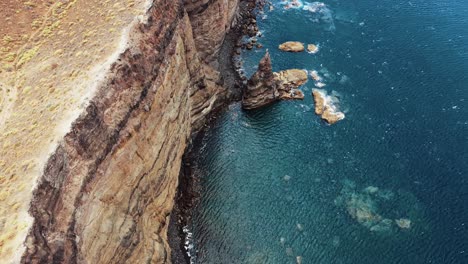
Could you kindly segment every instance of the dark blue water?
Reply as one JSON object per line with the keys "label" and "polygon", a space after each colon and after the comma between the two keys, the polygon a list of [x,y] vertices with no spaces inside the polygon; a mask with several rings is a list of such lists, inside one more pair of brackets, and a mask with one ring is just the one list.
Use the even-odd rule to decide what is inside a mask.
{"label": "dark blue water", "polygon": [[[193,215],[194,263],[297,263],[298,258],[305,263],[468,263],[468,2],[459,0],[393,0],[369,1],[325,1],[326,7],[314,12],[302,9],[284,10],[280,1],[274,1],[275,9],[259,15],[258,20],[263,36],[259,40],[265,48],[242,53],[247,74],[253,73],[266,48],[270,50],[274,71],[292,68],[318,70],[327,85],[324,89],[339,96],[341,109],[346,113],[346,118],[333,126],[327,125],[314,114],[311,93],[314,84],[312,80],[300,88],[307,94],[304,101],[281,102],[257,111],[245,112],[236,104],[221,116],[205,136],[196,164],[196,173],[201,177],[202,197]],[[321,50],[316,54],[280,52],[277,44],[290,40],[319,44]],[[410,226],[399,227],[404,222]]]}

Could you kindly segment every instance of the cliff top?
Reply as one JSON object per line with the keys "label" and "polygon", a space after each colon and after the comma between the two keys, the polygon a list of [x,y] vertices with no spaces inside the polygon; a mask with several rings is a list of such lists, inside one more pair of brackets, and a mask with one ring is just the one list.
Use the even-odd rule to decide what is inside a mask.
{"label": "cliff top", "polygon": [[111,64],[128,45],[128,34],[132,24],[137,18],[143,19],[148,7],[147,0],[89,0],[85,1],[71,0],[37,0],[33,1],[7,0],[0,2],[0,112],[0,259],[17,262],[23,250],[20,250],[32,221],[27,211],[37,179],[41,174],[45,163],[59,141],[68,131],[71,124],[82,111],[98,86],[105,78],[106,73]]}

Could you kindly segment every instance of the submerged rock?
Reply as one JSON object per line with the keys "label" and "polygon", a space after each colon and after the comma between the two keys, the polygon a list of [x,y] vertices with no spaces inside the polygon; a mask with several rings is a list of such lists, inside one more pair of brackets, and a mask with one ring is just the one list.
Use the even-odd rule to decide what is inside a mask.
{"label": "submerged rock", "polygon": [[374,194],[378,192],[379,190],[379,188],[374,186],[369,186],[367,187],[363,190],[363,191],[367,193]]}
{"label": "submerged rock", "polygon": [[365,225],[373,225],[381,221],[382,217],[376,212],[377,208],[375,203],[370,197],[366,195],[356,194],[352,194],[346,202],[347,210],[350,215],[358,222]]}
{"label": "submerged rock", "polygon": [[260,62],[257,71],[248,82],[243,94],[242,105],[244,109],[255,109],[269,104],[277,100],[298,99],[303,99],[304,95],[302,91],[296,88],[307,82],[307,72],[303,70],[293,69],[273,73],[271,64],[271,60],[268,50]]}
{"label": "submerged rock", "polygon": [[300,52],[304,51],[304,47],[303,43],[295,41],[289,41],[279,45],[279,49],[284,51],[291,52]]}
{"label": "submerged rock", "polygon": [[296,259],[296,263],[298,264],[302,264],[302,257],[301,256],[297,256]]}
{"label": "submerged rock", "polygon": [[406,206],[410,201],[406,194],[390,201],[381,197],[381,192],[390,192],[389,190],[381,189],[372,185],[362,189],[357,188],[354,182],[348,181],[343,183],[343,188],[339,197],[335,200],[335,204],[339,206],[344,207],[348,214],[357,222],[371,231],[379,233],[387,232],[396,230],[395,227],[398,227],[402,229],[407,229],[411,228],[412,223],[410,219],[398,217],[402,214],[409,215],[414,214],[414,209],[418,207],[416,204],[412,203],[408,207]]}
{"label": "submerged rock", "polygon": [[314,98],[315,106],[315,113],[318,115],[328,123],[333,124],[345,118],[344,113],[340,112],[334,103],[334,101],[331,97],[327,95],[326,91],[317,89],[313,89],[312,93]]}
{"label": "submerged rock", "polygon": [[396,225],[402,229],[409,229],[411,226],[411,220],[403,218],[395,220]]}

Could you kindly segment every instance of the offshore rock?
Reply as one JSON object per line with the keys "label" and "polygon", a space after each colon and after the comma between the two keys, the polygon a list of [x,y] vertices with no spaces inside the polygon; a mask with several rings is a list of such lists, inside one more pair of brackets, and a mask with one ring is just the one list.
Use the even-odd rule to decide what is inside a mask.
{"label": "offshore rock", "polygon": [[336,99],[335,99],[328,95],[326,91],[318,89],[313,89],[312,93],[314,98],[315,108],[315,113],[318,115],[328,123],[330,124],[334,124],[339,121],[345,118],[344,113],[340,112],[335,104]]}
{"label": "offshore rock", "polygon": [[308,79],[307,73],[305,70],[293,69],[285,70],[274,74],[275,78],[280,84],[278,87],[279,94],[281,99],[300,99],[300,100],[304,99],[304,95],[302,91],[296,88],[306,83]]}
{"label": "offshore rock", "polygon": [[317,53],[319,49],[318,46],[317,46],[314,44],[308,44],[307,47],[307,51],[312,54],[313,54]]}
{"label": "offshore rock", "polygon": [[300,52],[304,51],[304,47],[303,43],[294,41],[289,41],[284,43],[283,43],[279,45],[279,49],[283,51],[292,52]]}
{"label": "offshore rock", "polygon": [[258,69],[253,76],[249,79],[246,87],[244,90],[242,102],[242,107],[245,109],[253,109],[261,107],[272,103],[279,99],[279,94],[278,89],[279,83],[275,77],[272,70],[271,59],[268,50],[261,60],[259,64]]}
{"label": "offshore rock", "polygon": [[280,81],[281,85],[283,89],[291,88],[295,88],[302,85],[306,83],[308,79],[307,72],[308,71],[297,69],[287,69],[289,70],[285,70],[275,73],[274,74],[275,78]]}
{"label": "offshore rock", "polygon": [[272,71],[271,60],[268,50],[260,62],[257,71],[248,82],[243,94],[242,105],[244,109],[253,109],[261,107],[282,99],[286,100],[289,99],[303,99],[304,95],[302,91],[297,88],[307,82],[307,73],[303,70],[293,69],[281,71],[277,73]]}
{"label": "offshore rock", "polygon": [[396,219],[395,222],[399,228],[400,227],[402,229],[409,229],[411,226],[411,220],[403,218],[399,219]]}

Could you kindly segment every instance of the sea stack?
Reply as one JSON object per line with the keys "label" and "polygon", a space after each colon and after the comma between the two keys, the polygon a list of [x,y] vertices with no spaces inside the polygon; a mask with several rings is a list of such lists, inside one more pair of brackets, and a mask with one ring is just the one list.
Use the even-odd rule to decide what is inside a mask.
{"label": "sea stack", "polygon": [[242,105],[244,109],[256,109],[282,99],[286,100],[289,99],[303,99],[304,95],[302,91],[296,88],[307,82],[307,72],[303,70],[293,69],[281,71],[277,73],[272,71],[271,60],[268,50],[259,63],[258,69],[254,75],[249,80],[243,94]]}
{"label": "sea stack", "polygon": [[268,50],[258,65],[258,69],[254,75],[249,79],[246,87],[243,94],[242,105],[243,109],[253,109],[261,107],[269,104],[275,101],[279,98],[278,87],[278,83],[274,77],[271,64],[271,59]]}

